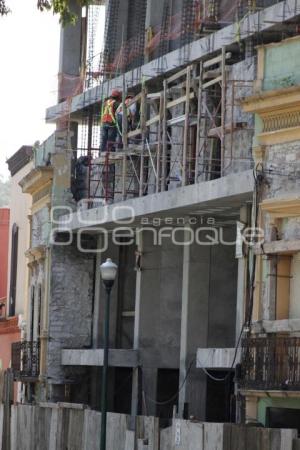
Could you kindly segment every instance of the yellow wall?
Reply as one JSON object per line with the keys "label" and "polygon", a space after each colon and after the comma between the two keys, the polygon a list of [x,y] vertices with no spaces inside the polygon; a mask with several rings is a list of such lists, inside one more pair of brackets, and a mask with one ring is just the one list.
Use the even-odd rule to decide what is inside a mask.
{"label": "yellow wall", "polygon": [[30,223],[28,217],[31,212],[31,196],[28,194],[23,194],[21,188],[18,183],[25,176],[29,173],[33,166],[32,160],[14,175],[11,180],[10,220],[9,239],[9,250],[8,273],[8,291],[7,298],[9,298],[10,282],[10,268],[11,246],[11,233],[13,224],[15,223],[19,226],[18,245],[18,259],[17,274],[16,297],[16,315],[26,313],[28,284],[28,271],[27,260],[24,253],[28,250],[30,242]]}

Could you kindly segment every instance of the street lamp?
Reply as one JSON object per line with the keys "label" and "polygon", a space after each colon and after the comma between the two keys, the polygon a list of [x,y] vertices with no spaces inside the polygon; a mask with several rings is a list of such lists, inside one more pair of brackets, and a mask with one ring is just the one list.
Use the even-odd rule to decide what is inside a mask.
{"label": "street lamp", "polygon": [[118,267],[109,257],[104,264],[100,264],[100,269],[101,277],[106,289],[105,313],[104,320],[104,355],[103,360],[102,383],[101,406],[101,439],[100,450],[106,450],[106,434],[107,412],[107,385],[108,365],[109,343],[110,299],[111,290],[113,286],[116,276]]}

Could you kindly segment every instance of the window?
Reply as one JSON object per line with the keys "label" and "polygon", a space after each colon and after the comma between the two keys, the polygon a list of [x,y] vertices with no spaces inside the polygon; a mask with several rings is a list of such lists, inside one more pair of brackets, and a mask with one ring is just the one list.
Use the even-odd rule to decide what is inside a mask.
{"label": "window", "polygon": [[11,242],[11,257],[10,280],[10,284],[9,307],[9,316],[15,316],[16,298],[17,273],[18,253],[18,240],[19,228],[15,222],[12,227]]}
{"label": "window", "polygon": [[276,320],[289,319],[290,296],[291,269],[292,257],[288,255],[281,255],[277,257],[276,280]]}

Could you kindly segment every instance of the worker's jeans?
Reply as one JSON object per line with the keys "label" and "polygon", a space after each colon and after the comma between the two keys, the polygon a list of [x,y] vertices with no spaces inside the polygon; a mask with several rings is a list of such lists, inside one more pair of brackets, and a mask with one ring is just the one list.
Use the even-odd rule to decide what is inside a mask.
{"label": "worker's jeans", "polygon": [[115,147],[114,143],[116,142],[117,135],[118,133],[117,128],[114,124],[113,126],[109,125],[103,124],[101,130],[101,139],[100,152],[111,151],[115,151]]}

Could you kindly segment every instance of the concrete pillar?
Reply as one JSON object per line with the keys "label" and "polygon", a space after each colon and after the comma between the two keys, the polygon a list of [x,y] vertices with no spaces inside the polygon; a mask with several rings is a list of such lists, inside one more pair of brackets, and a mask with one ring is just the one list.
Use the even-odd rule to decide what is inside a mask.
{"label": "concrete pillar", "polygon": [[78,19],[75,25],[68,25],[61,28],[60,44],[59,65],[59,72],[75,76],[79,76],[80,72],[81,46],[81,25],[82,9],[77,0],[71,0],[69,2],[71,11],[77,15]]}
{"label": "concrete pillar", "polygon": [[[236,343],[238,340],[244,323],[245,317],[245,303],[246,299],[247,279],[247,257],[244,253],[243,257],[241,254],[238,258],[238,269],[237,292],[237,296],[236,319]],[[248,206],[243,206],[240,211],[240,222],[244,224],[247,228],[248,220]]]}
{"label": "concrete pillar", "polygon": [[[142,271],[137,268],[136,277],[135,307],[134,335],[134,341],[133,350],[139,350],[140,325],[141,296],[141,283]],[[139,396],[139,383],[140,373],[139,368],[133,368],[132,394],[132,401],[131,412],[132,416],[138,416]],[[141,230],[137,230],[137,251],[140,256],[140,261],[143,250],[143,233]]]}
{"label": "concrete pillar", "polygon": [[[183,418],[187,403],[189,413],[202,421],[205,417],[206,377],[203,372],[195,368],[195,357],[198,347],[206,347],[208,335],[208,310],[209,288],[209,280],[210,248],[193,245],[185,245],[183,252],[183,269],[182,292],[181,338],[180,349],[180,377],[179,386],[182,388],[179,394],[179,417]],[[187,243],[190,239],[190,233],[187,228],[185,232],[185,240]],[[196,256],[200,250],[201,256]]]}
{"label": "concrete pillar", "polygon": [[127,42],[128,28],[128,18],[129,0],[124,0],[118,1],[112,0],[108,0],[107,5],[107,33],[105,37],[105,51],[107,62],[112,63],[120,50],[123,42]]}
{"label": "concrete pillar", "polygon": [[[94,298],[93,319],[93,331],[92,342],[93,348],[99,348],[99,330],[100,326],[99,322],[100,318],[100,294],[101,288],[100,265],[104,260],[102,255],[99,251],[96,256],[95,284]],[[98,241],[97,245],[97,249],[100,249],[102,246],[102,237],[100,234],[97,239]]]}
{"label": "concrete pillar", "polygon": [[150,414],[155,414],[156,410],[157,386],[157,369],[170,369],[179,370],[179,349],[181,298],[181,279],[182,269],[181,264],[182,256],[182,247],[173,245],[167,232],[160,245],[155,244],[155,232],[159,232],[159,228],[153,228],[154,235],[152,229],[139,232],[138,249],[141,255],[141,271],[137,270],[136,291],[135,320],[134,347],[139,351],[140,365],[140,371],[134,370],[132,405],[132,414],[135,414],[142,399],[143,410]]}
{"label": "concrete pillar", "polygon": [[[72,0],[69,2],[70,6],[70,10],[78,16],[78,19],[75,25],[68,25],[64,27],[61,27],[59,61],[59,74],[74,77],[79,77],[80,73],[82,40],[81,29],[82,8],[77,0]],[[66,96],[66,92],[69,91],[71,80],[65,79],[62,76],[59,85],[58,101],[62,101]]]}

